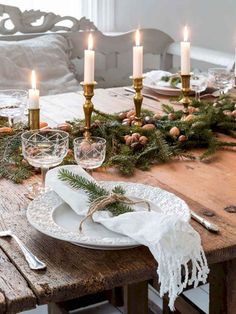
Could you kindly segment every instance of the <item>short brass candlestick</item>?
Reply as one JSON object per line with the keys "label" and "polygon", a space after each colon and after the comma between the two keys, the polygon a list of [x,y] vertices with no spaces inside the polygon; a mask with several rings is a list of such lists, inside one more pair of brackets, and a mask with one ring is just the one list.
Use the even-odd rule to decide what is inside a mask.
{"label": "short brass candlestick", "polygon": [[85,118],[85,129],[84,136],[86,139],[90,138],[91,134],[90,132],[91,126],[91,118],[94,107],[92,102],[91,100],[94,95],[94,86],[97,84],[94,80],[94,82],[89,84],[82,82],[81,81],[81,86],[82,84],[84,92],[84,96],[86,100],[83,106]]}
{"label": "short brass candlestick", "polygon": [[135,78],[131,77],[133,80],[133,87],[135,91],[135,94],[133,98],[135,107],[135,118],[134,125],[138,126],[142,126],[141,115],[141,109],[142,105],[143,97],[141,92],[143,87],[143,78],[145,77]]}
{"label": "short brass candlestick", "polygon": [[190,74],[186,74],[186,75],[181,74],[182,90],[183,97],[182,98],[180,101],[183,105],[184,106],[184,110],[187,114],[188,110],[188,106],[191,104],[191,101],[189,97],[190,91],[191,91],[190,86],[190,79],[191,75]]}
{"label": "short brass candlestick", "polygon": [[36,130],[40,128],[40,110],[39,108],[37,109],[29,109],[28,120],[28,126],[30,130]]}

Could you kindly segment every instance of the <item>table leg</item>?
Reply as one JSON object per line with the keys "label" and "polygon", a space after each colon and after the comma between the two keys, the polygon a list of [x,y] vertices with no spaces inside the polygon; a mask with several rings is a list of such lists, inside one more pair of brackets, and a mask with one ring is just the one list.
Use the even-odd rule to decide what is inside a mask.
{"label": "table leg", "polygon": [[143,281],[145,282],[141,282],[132,284],[125,286],[124,291],[124,302],[125,314],[147,314],[148,312],[148,281]]}
{"label": "table leg", "polygon": [[236,314],[236,259],[225,262],[211,265],[210,264],[210,269],[209,282],[210,286],[209,305],[209,314]]}

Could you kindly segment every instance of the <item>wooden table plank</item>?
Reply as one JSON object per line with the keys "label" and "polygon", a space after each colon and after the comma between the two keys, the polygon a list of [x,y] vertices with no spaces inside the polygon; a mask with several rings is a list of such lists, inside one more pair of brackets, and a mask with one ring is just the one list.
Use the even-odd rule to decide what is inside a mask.
{"label": "wooden table plank", "polygon": [[[30,309],[35,307],[37,303],[36,297],[28,286],[27,282],[18,271],[14,266],[11,261],[7,258],[3,251],[0,248],[0,313],[16,313],[25,310]],[[11,260],[14,259],[14,256],[11,249]]]}

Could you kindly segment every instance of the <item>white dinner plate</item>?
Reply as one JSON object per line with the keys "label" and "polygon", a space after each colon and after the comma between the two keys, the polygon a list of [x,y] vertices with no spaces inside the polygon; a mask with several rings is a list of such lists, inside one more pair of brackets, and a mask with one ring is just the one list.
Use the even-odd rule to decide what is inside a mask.
{"label": "white dinner plate", "polygon": [[[54,191],[50,191],[32,201],[28,206],[27,217],[31,225],[39,231],[54,238],[70,242],[77,245],[94,249],[103,249],[114,250],[131,248],[139,245],[136,241],[126,236],[110,231],[100,224],[96,223],[89,219],[84,223],[82,232],[79,232],[79,224],[83,216],[80,216],[73,211]],[[183,220],[188,221],[190,218],[190,212],[188,206],[184,201],[173,194],[159,188],[149,186],[141,184],[121,182],[115,182],[108,181],[104,182],[98,182],[107,189],[112,189],[115,185],[121,185],[127,192],[127,196],[135,199],[140,198],[150,201],[151,210],[160,211],[169,215],[177,215]],[[144,208],[139,205],[135,205],[133,210],[140,210]]]}
{"label": "white dinner plate", "polygon": [[143,85],[144,87],[149,89],[161,95],[170,96],[179,96],[181,93],[181,89],[177,88],[167,87],[155,85],[148,84],[144,82]]}

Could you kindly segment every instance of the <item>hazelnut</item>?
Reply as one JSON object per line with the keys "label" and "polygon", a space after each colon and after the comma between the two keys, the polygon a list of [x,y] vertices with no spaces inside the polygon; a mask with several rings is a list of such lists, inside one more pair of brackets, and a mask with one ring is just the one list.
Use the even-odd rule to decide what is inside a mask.
{"label": "hazelnut", "polygon": [[147,124],[141,127],[143,128],[141,129],[145,130],[150,131],[155,129],[155,125],[151,124]]}
{"label": "hazelnut", "polygon": [[1,127],[0,130],[0,134],[3,133],[9,134],[13,133],[13,129],[9,127]]}
{"label": "hazelnut", "polygon": [[67,132],[71,132],[72,130],[72,125],[68,123],[62,123],[57,125],[57,129],[63,131]]}
{"label": "hazelnut", "polygon": [[122,125],[125,125],[130,126],[130,121],[131,123],[130,119],[127,118],[122,121]]}
{"label": "hazelnut", "polygon": [[169,134],[173,137],[178,137],[180,134],[180,130],[176,127],[172,127],[169,132]]}
{"label": "hazelnut", "polygon": [[48,125],[48,123],[42,121],[41,123],[40,121],[40,129],[43,128],[47,127]]}
{"label": "hazelnut", "polygon": [[133,136],[128,136],[125,142],[126,144],[126,145],[130,146],[134,141],[132,137]]}
{"label": "hazelnut", "polygon": [[126,114],[127,118],[129,118],[134,115],[135,115],[135,111],[134,110],[130,110],[127,114],[127,116]]}
{"label": "hazelnut", "polygon": [[132,137],[138,138],[139,139],[140,138],[140,134],[138,133],[134,133],[133,132]]}
{"label": "hazelnut", "polygon": [[180,135],[178,139],[179,142],[185,142],[187,139],[188,138],[184,135]]}
{"label": "hazelnut", "polygon": [[236,119],[236,110],[234,110],[233,112],[232,110],[232,114]]}
{"label": "hazelnut", "polygon": [[192,106],[189,106],[188,108],[188,112],[191,114],[199,111],[199,108],[196,108]]}
{"label": "hazelnut", "polygon": [[127,112],[123,112],[119,113],[119,117],[121,121],[122,120],[126,118],[127,116]]}
{"label": "hazelnut", "polygon": [[192,114],[187,115],[184,119],[184,121],[189,122],[193,120],[194,119],[194,115]]}
{"label": "hazelnut", "polygon": [[141,136],[139,139],[140,144],[145,145],[147,144],[148,140],[149,139],[145,136]]}
{"label": "hazelnut", "polygon": [[131,115],[129,118],[131,122],[134,120],[135,120],[135,115]]}
{"label": "hazelnut", "polygon": [[156,120],[160,120],[162,117],[162,115],[158,113],[157,113],[152,117]]}
{"label": "hazelnut", "polygon": [[84,140],[80,145],[80,149],[85,152],[90,150],[91,148],[91,144],[86,140]]}
{"label": "hazelnut", "polygon": [[176,119],[176,115],[173,113],[169,113],[168,115],[168,119],[172,121]]}

